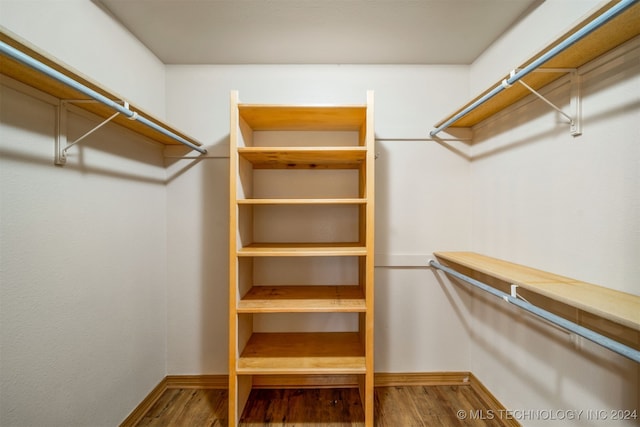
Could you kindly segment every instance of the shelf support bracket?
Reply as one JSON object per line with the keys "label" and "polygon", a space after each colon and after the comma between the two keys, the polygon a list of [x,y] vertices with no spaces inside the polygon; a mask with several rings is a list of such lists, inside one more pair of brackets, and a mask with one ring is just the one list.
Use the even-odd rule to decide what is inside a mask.
{"label": "shelf support bracket", "polygon": [[575,71],[570,72],[570,109],[572,114],[567,114],[560,108],[554,104],[522,80],[517,81],[524,86],[524,87],[568,120],[571,135],[575,137],[582,135],[581,104],[581,76]]}
{"label": "shelf support bracket", "polygon": [[[67,139],[67,131],[68,115],[67,104],[74,101],[65,100],[61,100],[56,109],[56,127],[55,152],[55,164],[59,166],[65,165],[67,160],[67,150],[79,143],[87,137],[111,121],[121,113],[116,112],[96,126],[73,141],[69,143]],[[124,104],[126,109],[128,108],[128,104],[125,100]],[[87,101],[90,102],[97,102],[95,101]]]}

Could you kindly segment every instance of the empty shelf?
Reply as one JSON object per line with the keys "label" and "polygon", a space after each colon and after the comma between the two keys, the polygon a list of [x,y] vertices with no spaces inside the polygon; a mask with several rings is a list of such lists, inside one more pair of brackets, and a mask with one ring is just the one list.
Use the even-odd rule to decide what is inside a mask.
{"label": "empty shelf", "polygon": [[249,291],[238,303],[237,312],[244,313],[304,312],[362,312],[366,311],[365,297],[360,286],[326,286],[310,285],[308,286],[254,286]]}
{"label": "empty shelf", "polygon": [[357,374],[364,374],[366,370],[363,346],[359,338],[359,334],[354,332],[324,332],[320,333],[256,333],[252,334],[237,363],[237,374],[285,374],[295,373],[318,374],[328,373]]}
{"label": "empty shelf", "polygon": [[262,199],[241,199],[237,200],[237,203],[243,205],[351,205],[366,204],[367,200],[363,198],[352,198],[308,199],[266,199],[260,198]]}
{"label": "empty shelf", "polygon": [[365,147],[249,147],[242,147],[238,149],[239,155],[250,162],[257,169],[293,169],[297,168],[310,169],[316,168],[345,169],[357,169],[363,164],[366,159],[367,151]]}
{"label": "empty shelf", "polygon": [[335,243],[255,243],[244,247],[239,250],[237,255],[247,257],[270,256],[294,257],[299,256],[363,256],[367,255],[367,247],[356,243]]}
{"label": "empty shelf", "polygon": [[238,104],[240,116],[253,130],[327,130],[342,131],[349,130],[358,131],[366,121],[367,106],[308,106],[248,105]]}

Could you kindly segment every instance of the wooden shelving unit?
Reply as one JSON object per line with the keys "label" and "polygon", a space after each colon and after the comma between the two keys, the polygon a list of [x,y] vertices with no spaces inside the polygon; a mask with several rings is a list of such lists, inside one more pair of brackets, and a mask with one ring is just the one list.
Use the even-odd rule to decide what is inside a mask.
{"label": "wooden shelving unit", "polygon": [[[312,376],[357,375],[367,426],[373,426],[373,258],[374,163],[373,93],[368,91],[366,104],[345,106],[296,106],[243,104],[238,102],[238,92],[231,92],[230,192],[229,393],[229,426],[237,426],[254,382],[259,382],[262,375],[284,375],[296,379]],[[357,325],[347,330],[316,330],[304,321],[312,315],[346,316],[345,325]],[[284,316],[297,315],[295,327],[264,330],[261,320],[266,316]]]}
{"label": "wooden shelving unit", "polygon": [[634,295],[518,264],[471,252],[435,252],[436,256],[442,263],[459,272],[510,294],[510,285],[518,285],[518,294],[534,305],[640,351],[640,296]]}
{"label": "wooden shelving unit", "polygon": [[[0,73],[61,100],[90,101],[90,97],[42,73],[7,56],[0,55]],[[0,40],[23,53],[79,83],[114,101],[127,101],[127,99],[83,75],[66,64],[0,26]],[[138,121],[119,115],[114,118],[112,122],[164,145],[181,145],[178,141]],[[156,118],[130,102],[129,109],[138,113],[152,122],[177,135],[196,146],[202,146],[200,142],[173,127],[162,120]],[[111,108],[99,102],[83,102],[73,104],[77,107],[106,119],[116,112]]]}
{"label": "wooden shelving unit", "polygon": [[[628,9],[551,59],[542,66],[547,69],[576,69],[640,34],[640,2]],[[454,128],[462,128],[471,127],[507,108],[532,93],[522,85],[514,85],[508,89],[503,91],[452,123],[449,127]],[[611,0],[571,28],[521,65],[516,69],[523,69],[544,55],[564,40],[595,19],[616,4],[618,0]],[[538,90],[565,75],[566,71],[557,72],[535,72],[528,75],[522,80],[535,90]],[[434,125],[436,129],[479,100],[496,87],[500,86],[501,82],[510,76],[506,75],[488,89]]]}

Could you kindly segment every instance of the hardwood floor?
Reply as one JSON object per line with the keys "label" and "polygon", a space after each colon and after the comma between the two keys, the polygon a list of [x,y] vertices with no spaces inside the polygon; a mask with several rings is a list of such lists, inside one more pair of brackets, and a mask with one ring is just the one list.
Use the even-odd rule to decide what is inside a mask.
{"label": "hardwood floor", "polygon": [[[452,386],[411,386],[375,387],[375,425],[381,427],[457,426],[474,427],[501,427],[505,425],[498,415],[490,418],[483,415],[492,414],[471,387],[462,385]],[[334,389],[256,389],[252,391],[241,421],[242,427],[273,426],[364,426],[364,416],[357,389],[338,388]],[[227,426],[227,412],[228,398],[226,390],[208,389],[168,389],[136,426]],[[464,419],[458,415],[458,411],[464,411]]]}

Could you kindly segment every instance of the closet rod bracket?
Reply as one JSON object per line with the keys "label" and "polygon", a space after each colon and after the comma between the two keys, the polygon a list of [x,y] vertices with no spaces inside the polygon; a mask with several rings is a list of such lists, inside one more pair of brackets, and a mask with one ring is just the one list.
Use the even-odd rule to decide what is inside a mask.
{"label": "closet rod bracket", "polygon": [[[111,121],[121,113],[116,112],[106,119],[70,143],[67,138],[68,112],[67,105],[76,102],[98,102],[94,100],[82,100],[78,101],[74,100],[60,100],[60,101],[56,109],[56,127],[55,150],[55,157],[54,161],[55,165],[62,166],[66,164],[67,160],[67,150],[79,143],[87,137]],[[123,101],[124,107],[128,109],[129,105],[127,101]]]}
{"label": "closet rod bracket", "polygon": [[[582,135],[581,90],[581,77],[575,69],[567,70],[570,75],[570,110],[571,114],[568,114],[522,80],[518,80],[519,83],[536,96],[568,120],[570,134],[575,137]],[[539,70],[542,72],[548,72],[565,71],[563,70],[549,69],[551,70]],[[503,87],[506,82],[506,78],[503,82]],[[512,71],[512,75],[514,74],[516,70]]]}

